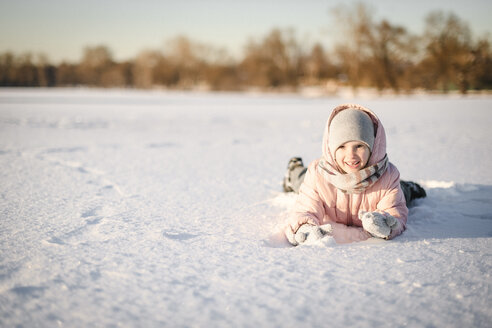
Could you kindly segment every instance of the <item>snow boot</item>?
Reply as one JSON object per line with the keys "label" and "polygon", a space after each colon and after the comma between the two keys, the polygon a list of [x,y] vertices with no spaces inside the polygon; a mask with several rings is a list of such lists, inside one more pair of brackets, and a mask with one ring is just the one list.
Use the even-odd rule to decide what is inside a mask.
{"label": "snow boot", "polygon": [[410,181],[405,181],[401,180],[400,183],[406,199],[407,207],[411,202],[413,200],[419,198],[424,198],[426,197],[426,193],[424,189],[417,183]]}
{"label": "snow boot", "polygon": [[304,176],[307,170],[303,164],[302,158],[298,157],[292,157],[289,161],[285,175],[283,181],[283,188],[284,192],[293,192],[298,193],[303,180],[304,180]]}

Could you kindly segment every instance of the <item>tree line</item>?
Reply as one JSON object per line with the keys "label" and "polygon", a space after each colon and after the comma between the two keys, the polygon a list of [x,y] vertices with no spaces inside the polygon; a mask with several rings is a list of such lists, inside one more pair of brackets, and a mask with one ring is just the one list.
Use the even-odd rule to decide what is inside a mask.
{"label": "tree line", "polygon": [[164,50],[149,50],[141,52],[133,59],[119,62],[115,61],[110,49],[105,46],[86,47],[79,63],[51,64],[46,56],[27,54],[16,55],[9,52],[0,54],[0,86],[26,86],[33,87],[76,86],[149,88],[160,87],[180,89],[243,90],[254,88],[261,90],[295,90],[300,87],[311,86],[333,87],[349,86],[355,90],[362,87],[371,87],[382,91],[390,89],[397,93],[419,89],[445,92],[455,90],[465,93],[471,90],[481,90],[492,89],[492,55],[488,37],[475,39],[466,23],[453,13],[433,12],[427,15],[423,35],[414,35],[402,26],[393,24],[386,20],[375,21],[371,9],[362,4],[358,4],[351,7],[340,7],[334,13],[340,28],[340,39],[328,50],[319,42],[309,46],[304,45],[293,29],[274,29],[261,39],[248,41],[241,59],[233,59],[225,50],[180,36],[168,42]]}

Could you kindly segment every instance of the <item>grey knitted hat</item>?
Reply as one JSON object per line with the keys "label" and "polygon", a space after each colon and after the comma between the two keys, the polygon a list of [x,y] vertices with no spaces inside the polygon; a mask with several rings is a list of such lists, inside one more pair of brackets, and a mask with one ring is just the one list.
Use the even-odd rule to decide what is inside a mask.
{"label": "grey knitted hat", "polygon": [[333,117],[329,127],[329,149],[334,159],[335,157],[335,151],[343,144],[350,141],[360,141],[367,145],[372,152],[375,137],[374,134],[374,125],[368,114],[360,110],[349,108],[341,111]]}

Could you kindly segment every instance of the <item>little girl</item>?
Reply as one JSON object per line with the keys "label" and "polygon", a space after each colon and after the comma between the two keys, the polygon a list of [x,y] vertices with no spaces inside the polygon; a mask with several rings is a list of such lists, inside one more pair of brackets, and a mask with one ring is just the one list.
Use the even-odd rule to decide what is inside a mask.
{"label": "little girl", "polygon": [[[289,179],[284,179],[284,190],[298,190],[299,194],[296,203],[287,223],[285,234],[289,242],[294,246],[305,242],[314,241],[328,234],[332,236],[338,244],[365,240],[371,237],[391,239],[405,231],[408,212],[406,202],[417,197],[425,197],[425,192],[418,184],[401,182],[407,191],[405,196],[402,189],[399,172],[395,166],[389,162],[386,152],[386,138],[384,129],[380,121],[374,113],[363,106],[352,104],[344,104],[334,109],[325,127],[322,146],[322,157],[310,164],[306,171],[300,158],[293,158],[289,164]],[[293,175],[298,179],[290,179]]]}

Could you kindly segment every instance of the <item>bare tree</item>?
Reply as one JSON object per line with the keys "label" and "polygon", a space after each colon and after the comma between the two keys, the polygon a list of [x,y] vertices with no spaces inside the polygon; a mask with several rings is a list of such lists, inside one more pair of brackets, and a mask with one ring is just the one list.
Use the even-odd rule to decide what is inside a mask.
{"label": "bare tree", "polygon": [[135,87],[140,88],[148,88],[152,87],[155,83],[154,76],[154,72],[158,65],[161,54],[155,51],[144,51],[139,53],[136,59],[135,59],[132,71],[133,77],[133,82]]}
{"label": "bare tree", "polygon": [[79,78],[78,74],[79,68],[78,70],[78,65],[64,62],[57,66],[55,75],[56,77],[56,86],[74,86],[82,83]]}
{"label": "bare tree", "polygon": [[179,36],[167,42],[167,43],[164,53],[165,57],[170,61],[168,62],[176,68],[178,75],[177,81],[179,86],[183,88],[193,88],[203,81],[203,73],[206,61],[204,55],[205,51],[203,45],[184,36]]}
{"label": "bare tree", "polygon": [[487,39],[483,38],[484,39],[479,39],[472,49],[471,57],[470,78],[471,88],[480,89],[492,89],[492,55],[490,43]]}
{"label": "bare tree", "polygon": [[370,57],[367,67],[372,83],[379,89],[390,88],[398,92],[402,85],[406,84],[401,80],[407,75],[406,70],[411,69],[412,65],[411,59],[412,55],[416,54],[417,49],[415,45],[416,38],[408,34],[405,28],[399,26],[395,26],[384,20],[374,26],[367,36],[367,46],[370,50]]}
{"label": "bare tree", "polygon": [[5,53],[0,55],[0,86],[12,86],[14,82],[15,70],[15,57],[13,53],[9,52]]}
{"label": "bare tree", "polygon": [[335,45],[335,53],[342,71],[351,86],[355,90],[364,83],[364,79],[368,77],[364,65],[370,56],[370,51],[367,45],[374,27],[374,23],[372,19],[373,13],[373,9],[361,3],[358,3],[351,7],[341,6],[334,9],[333,13],[336,20],[336,25],[340,31],[341,40]]}
{"label": "bare tree", "polygon": [[[79,71],[78,73],[82,83],[89,85],[95,86],[102,85],[102,77],[105,71],[109,70],[114,63],[113,62],[111,51],[105,46],[97,46],[93,47],[85,47],[82,60],[78,67]],[[108,83],[106,80],[106,86]]]}
{"label": "bare tree", "polygon": [[274,29],[260,42],[250,41],[246,46],[244,59],[240,65],[241,76],[247,84],[262,87],[296,86],[302,71],[302,50],[298,42],[292,29],[284,30]]}
{"label": "bare tree", "polygon": [[426,27],[424,37],[426,48],[425,57],[421,64],[425,68],[421,71],[427,72],[430,76],[429,80],[435,81],[435,86],[446,93],[450,88],[458,86],[462,92],[466,92],[469,82],[467,74],[468,69],[472,60],[471,51],[471,34],[468,25],[460,20],[457,16],[451,13],[446,14],[441,11],[437,11],[428,15],[426,22]]}
{"label": "bare tree", "polygon": [[304,58],[305,64],[304,63],[305,77],[308,84],[319,84],[326,81],[328,79],[333,79],[337,77],[338,69],[328,60],[328,56],[322,45],[317,42],[312,48],[310,53]]}
{"label": "bare tree", "polygon": [[417,53],[416,37],[409,34],[404,27],[391,24],[386,19],[376,23],[373,19],[373,10],[361,2],[351,7],[339,7],[334,12],[337,19],[337,24],[342,31],[342,40],[337,43],[335,49],[342,71],[347,78],[350,85],[355,89],[362,85],[375,86],[380,90],[390,88],[398,92],[401,87],[410,88],[412,84],[407,80],[413,69],[414,64],[411,58]]}
{"label": "bare tree", "polygon": [[334,11],[340,38],[333,49],[326,50],[317,42],[309,49],[302,46],[293,29],[274,29],[262,38],[249,41],[246,45],[242,59],[237,63],[224,49],[192,40],[184,36],[179,36],[166,43],[164,49],[142,51],[135,59],[125,62],[114,62],[110,49],[103,45],[84,48],[81,62],[52,65],[46,56],[28,53],[18,55],[8,52],[0,55],[0,86],[32,86],[81,85],[112,87],[135,86],[141,88],[164,87],[186,89],[202,88],[216,90],[240,90],[247,87],[295,89],[299,85],[318,85],[337,79],[337,83],[347,83],[355,90],[362,86],[375,87],[381,90],[390,88],[398,92],[420,87],[431,90],[442,90],[457,89],[464,93],[471,89],[492,89],[492,56],[489,37],[474,41],[467,24],[451,13],[434,12],[427,16],[425,34],[419,37],[408,33],[404,27],[393,24],[385,20],[376,21],[372,7],[359,3],[354,5],[337,7]]}

